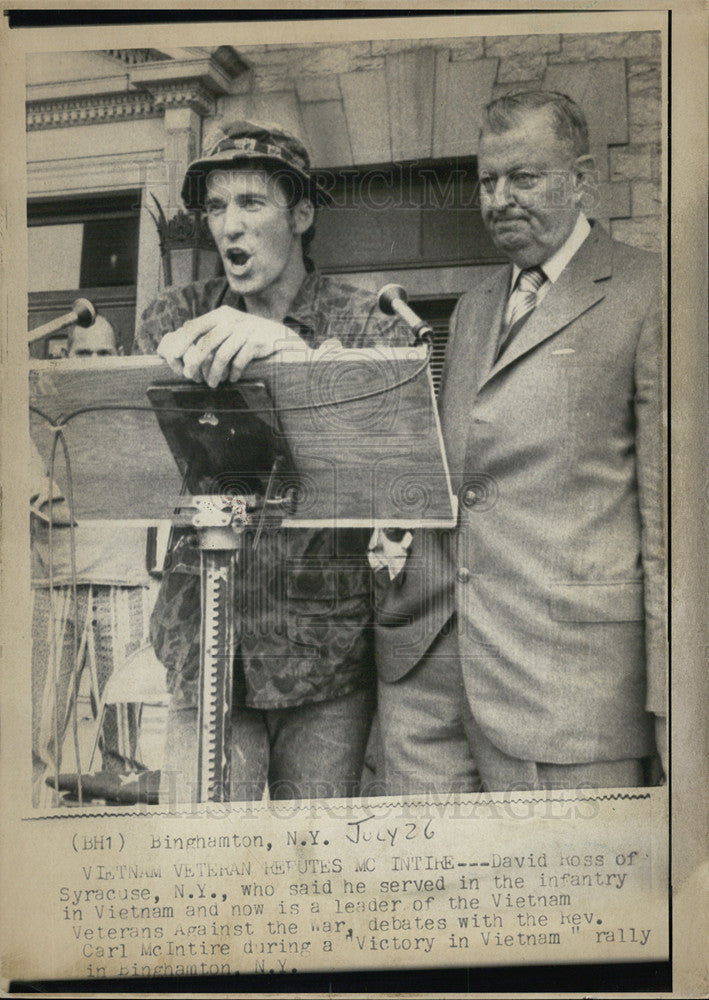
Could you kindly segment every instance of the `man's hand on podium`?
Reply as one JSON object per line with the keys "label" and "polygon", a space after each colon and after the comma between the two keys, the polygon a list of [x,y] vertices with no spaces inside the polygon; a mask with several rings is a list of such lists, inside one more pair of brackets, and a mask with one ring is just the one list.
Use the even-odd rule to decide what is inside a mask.
{"label": "man's hand on podium", "polygon": [[229,306],[221,306],[213,311],[188,321],[181,327],[164,335],[156,351],[167,361],[174,373],[194,381],[205,382],[213,389],[227,378],[232,382],[237,381],[248,363],[256,358],[265,358],[295,346],[307,350],[306,342],[289,328],[271,320],[238,310]]}

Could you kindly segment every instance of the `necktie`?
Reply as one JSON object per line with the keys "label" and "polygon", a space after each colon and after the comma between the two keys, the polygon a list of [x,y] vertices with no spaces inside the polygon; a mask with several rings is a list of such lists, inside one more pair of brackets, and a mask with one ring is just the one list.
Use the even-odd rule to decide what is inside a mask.
{"label": "necktie", "polygon": [[516,284],[510,296],[507,323],[504,325],[497,356],[498,359],[522,327],[537,304],[537,294],[547,277],[541,267],[537,266],[520,271]]}

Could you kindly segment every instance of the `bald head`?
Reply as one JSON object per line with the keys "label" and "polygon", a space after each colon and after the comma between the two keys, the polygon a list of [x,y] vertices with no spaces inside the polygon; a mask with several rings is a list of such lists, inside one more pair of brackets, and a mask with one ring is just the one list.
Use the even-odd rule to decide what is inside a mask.
{"label": "bald head", "polygon": [[93,324],[87,328],[76,325],[72,328],[68,338],[67,351],[69,357],[95,357],[114,356],[118,354],[116,333],[111,323],[102,316],[97,316]]}

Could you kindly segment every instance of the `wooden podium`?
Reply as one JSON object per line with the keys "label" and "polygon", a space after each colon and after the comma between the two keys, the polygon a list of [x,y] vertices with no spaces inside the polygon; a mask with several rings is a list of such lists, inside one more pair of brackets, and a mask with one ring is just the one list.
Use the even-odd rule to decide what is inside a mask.
{"label": "wooden podium", "polygon": [[[30,370],[30,434],[47,466],[55,437],[60,434],[66,446],[73,489],[73,515],[78,523],[111,520],[148,524],[171,519],[175,525],[197,527],[202,551],[202,607],[198,800],[219,802],[229,797],[228,747],[233,659],[237,644],[231,595],[245,526],[280,523],[283,527],[334,528],[450,528],[456,524],[456,502],[452,494],[425,347],[346,350],[326,344],[316,352],[299,343],[273,360],[252,362],[235,388],[242,390],[238,409],[223,405],[230,388],[188,392],[185,407],[179,401],[189,383],[178,379],[158,357],[106,358],[35,362]],[[166,429],[166,412],[188,414],[197,435],[180,455],[180,431]],[[57,450],[53,478],[66,497],[69,471]],[[248,468],[253,447],[269,457],[260,470]],[[206,452],[211,455],[205,489],[205,470],[194,472]],[[233,435],[235,461],[223,444]]]}

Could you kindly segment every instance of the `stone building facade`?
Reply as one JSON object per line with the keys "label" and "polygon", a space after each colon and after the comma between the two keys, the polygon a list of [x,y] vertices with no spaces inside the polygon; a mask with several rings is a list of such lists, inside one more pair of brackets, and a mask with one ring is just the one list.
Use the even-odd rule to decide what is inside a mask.
{"label": "stone building facade", "polygon": [[503,92],[530,87],[563,91],[578,101],[587,113],[598,174],[597,196],[590,212],[623,241],[659,251],[663,236],[663,106],[661,37],[659,31],[603,34],[547,34],[362,41],[341,44],[249,45],[31,54],[27,64],[27,133],[30,236],[30,323],[36,326],[88,285],[107,316],[116,318],[127,345],[135,318],[165,284],[155,198],[169,221],[180,211],[179,191],[184,169],[217,123],[240,117],[276,122],[302,136],[311,150],[315,167],[329,174],[340,206],[319,222],[314,251],[318,265],[374,289],[389,280],[403,283],[433,321],[443,325],[455,299],[495,257],[469,201],[483,104]]}

